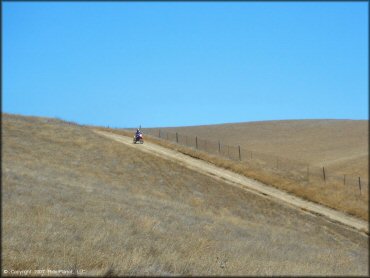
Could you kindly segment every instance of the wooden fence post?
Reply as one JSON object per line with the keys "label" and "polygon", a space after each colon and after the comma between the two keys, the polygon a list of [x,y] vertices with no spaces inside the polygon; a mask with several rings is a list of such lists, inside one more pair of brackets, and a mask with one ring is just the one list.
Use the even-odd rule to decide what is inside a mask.
{"label": "wooden fence post", "polygon": [[276,161],[277,169],[279,169],[279,160],[277,156]]}
{"label": "wooden fence post", "polygon": [[166,132],[166,138],[168,141],[168,132]]}
{"label": "wooden fence post", "polygon": [[326,181],[325,168],[323,166],[323,178],[326,183]]}
{"label": "wooden fence post", "polygon": [[344,173],[344,177],[343,182],[345,186],[346,183],[346,175]]}
{"label": "wooden fence post", "polygon": [[196,149],[198,149],[198,144],[197,135],[196,138]]}
{"label": "wooden fence post", "polygon": [[240,145],[238,146],[239,152],[239,159],[241,162],[241,152]]}
{"label": "wooden fence post", "polygon": [[218,151],[220,155],[220,148],[221,150],[220,144],[221,146],[220,141],[218,141]]}
{"label": "wooden fence post", "polygon": [[358,181],[359,179],[359,183],[360,195],[361,193],[361,181],[359,176]]}
{"label": "wooden fence post", "polygon": [[228,159],[230,157],[229,154],[229,145],[227,145],[228,147]]}
{"label": "wooden fence post", "polygon": [[176,141],[178,144],[178,133],[176,131]]}
{"label": "wooden fence post", "polygon": [[161,138],[161,130],[159,128],[159,138]]}

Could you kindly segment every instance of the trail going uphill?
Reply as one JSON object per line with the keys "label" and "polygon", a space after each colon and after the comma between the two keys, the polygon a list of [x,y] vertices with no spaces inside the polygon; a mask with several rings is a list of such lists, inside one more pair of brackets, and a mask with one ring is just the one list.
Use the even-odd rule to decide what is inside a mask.
{"label": "trail going uphill", "polygon": [[356,218],[335,210],[300,198],[257,181],[204,161],[164,147],[146,141],[144,145],[136,145],[132,143],[132,138],[130,137],[119,135],[109,132],[94,130],[96,133],[141,151],[173,161],[183,166],[216,179],[238,187],[263,197],[283,203],[296,209],[300,209],[307,213],[321,216],[332,222],[337,222],[362,232],[369,233],[368,222]]}

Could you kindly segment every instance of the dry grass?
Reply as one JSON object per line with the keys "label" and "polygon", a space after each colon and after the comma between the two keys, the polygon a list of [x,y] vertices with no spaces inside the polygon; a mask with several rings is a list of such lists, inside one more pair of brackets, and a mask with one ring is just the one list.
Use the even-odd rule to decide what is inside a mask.
{"label": "dry grass", "polygon": [[[242,163],[227,159],[191,148],[183,146],[153,137],[146,136],[146,139],[157,144],[179,151],[183,153],[212,163],[216,165],[251,178],[255,179],[264,183],[294,194],[305,199],[318,203],[349,214],[364,220],[369,220],[368,193],[368,185],[361,186],[361,192],[354,182],[352,185],[344,185],[342,180],[339,181],[330,179],[324,183],[321,177],[311,176],[308,182],[306,176],[299,178],[298,174],[290,178],[284,170],[282,171],[262,167],[253,163],[244,162]],[[132,136],[132,132],[121,130],[102,128],[100,129],[128,136]]]}
{"label": "dry grass", "polygon": [[368,275],[368,239],[362,234],[328,222],[320,218],[259,197],[242,190],[217,181],[168,161],[141,152],[97,135],[86,128],[68,125],[60,121],[3,114],[2,139],[3,148],[2,187],[2,269],[14,270],[59,269],[86,270],[83,274],[98,275],[312,275]]}
{"label": "dry grass", "polygon": [[369,137],[368,124],[368,120],[288,120],[284,121],[268,121],[213,125],[169,128],[161,128],[162,131],[177,132],[191,136],[196,136],[210,140],[220,140],[225,144],[240,146],[245,149],[307,162],[313,166],[326,166],[330,172],[334,172],[341,176],[344,174],[358,176],[368,179],[369,157],[368,143]]}

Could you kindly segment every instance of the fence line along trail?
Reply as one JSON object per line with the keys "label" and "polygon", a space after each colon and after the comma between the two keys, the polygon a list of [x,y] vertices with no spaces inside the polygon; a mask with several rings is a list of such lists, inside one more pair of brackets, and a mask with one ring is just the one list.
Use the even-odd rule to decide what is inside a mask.
{"label": "fence line along trail", "polygon": [[[198,150],[223,157],[231,160],[247,162],[256,165],[261,165],[266,168],[277,170],[282,174],[297,181],[309,181],[311,177],[316,179],[315,182],[325,182],[330,181],[338,183],[342,183],[343,178],[343,174],[333,173],[331,171],[327,172],[327,167],[322,166],[312,165],[306,162],[283,157],[248,149],[247,150],[238,145],[232,145],[221,143],[221,140],[213,141],[196,136],[184,135],[177,132],[173,133],[158,129],[160,130],[148,130],[146,131],[149,135],[188,147],[194,148]],[[361,177],[348,175],[346,174],[345,184],[353,186],[364,185],[369,186],[369,181]]]}
{"label": "fence line along trail", "polygon": [[219,180],[226,182],[229,184],[257,194],[265,198],[269,198],[273,201],[277,201],[312,214],[322,216],[329,221],[339,223],[363,232],[368,233],[368,222],[348,215],[339,211],[305,200],[262,183],[219,167],[205,161],[193,158],[189,156],[173,150],[148,142],[143,145],[138,145],[132,144],[132,138],[130,137],[119,135],[109,132],[94,130],[96,133],[141,151],[164,158],[169,160],[174,161],[183,166]]}

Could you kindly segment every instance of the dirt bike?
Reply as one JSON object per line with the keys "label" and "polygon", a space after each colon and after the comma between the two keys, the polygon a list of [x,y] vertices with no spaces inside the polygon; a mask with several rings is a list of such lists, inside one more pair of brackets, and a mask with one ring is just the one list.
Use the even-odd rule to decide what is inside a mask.
{"label": "dirt bike", "polygon": [[145,143],[144,142],[142,134],[137,134],[139,135],[134,135],[133,139],[133,143],[136,144],[138,142],[141,144]]}

